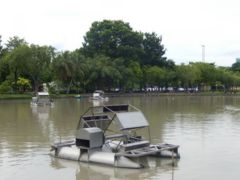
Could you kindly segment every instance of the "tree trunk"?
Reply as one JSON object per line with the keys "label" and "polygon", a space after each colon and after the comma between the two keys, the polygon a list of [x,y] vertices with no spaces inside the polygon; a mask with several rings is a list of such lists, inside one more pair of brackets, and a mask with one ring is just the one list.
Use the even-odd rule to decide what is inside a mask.
{"label": "tree trunk", "polygon": [[39,88],[39,84],[37,80],[34,80],[34,90],[37,95]]}
{"label": "tree trunk", "polygon": [[17,90],[17,77],[18,79],[17,74],[17,68],[14,72],[14,86],[13,89],[15,93]]}
{"label": "tree trunk", "polygon": [[71,79],[67,89],[67,92],[65,93],[69,94],[72,84],[72,79]]}

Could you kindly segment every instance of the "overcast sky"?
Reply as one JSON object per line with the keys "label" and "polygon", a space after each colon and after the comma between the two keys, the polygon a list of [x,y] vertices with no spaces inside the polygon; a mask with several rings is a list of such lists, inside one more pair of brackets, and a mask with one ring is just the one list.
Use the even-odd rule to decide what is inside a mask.
{"label": "overcast sky", "polygon": [[191,61],[202,61],[202,45],[205,45],[205,62],[215,62],[216,65],[223,66],[231,66],[240,55],[240,0],[0,0],[0,33],[4,44],[10,37],[17,36],[23,38],[29,43],[44,45],[51,45],[60,50],[73,50],[82,46],[83,37],[89,29],[94,21],[102,21],[103,19],[118,20],[122,20],[129,23],[132,28],[136,31],[149,32],[155,32],[159,35],[162,35],[164,45],[167,50],[166,55],[169,59],[173,59],[177,64],[184,63]]}

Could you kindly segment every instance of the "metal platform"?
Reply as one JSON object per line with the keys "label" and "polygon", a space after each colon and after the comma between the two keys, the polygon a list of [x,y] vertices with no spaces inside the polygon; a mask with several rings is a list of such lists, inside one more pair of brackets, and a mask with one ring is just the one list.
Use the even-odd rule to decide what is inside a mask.
{"label": "metal platform", "polygon": [[[87,162],[94,162],[106,164],[110,164],[116,167],[139,168],[143,167],[141,164],[133,162],[132,159],[146,156],[167,157],[172,158],[173,162],[175,158],[180,158],[178,151],[179,146],[170,144],[151,144],[151,140],[149,124],[142,112],[134,106],[124,104],[122,105],[94,106],[89,108],[80,118],[77,128],[75,141],[69,141],[55,144],[51,147],[55,150],[55,156],[62,158]],[[144,138],[136,132],[141,129],[142,130],[147,130],[148,138]],[[115,130],[110,129],[112,125],[115,126]]]}

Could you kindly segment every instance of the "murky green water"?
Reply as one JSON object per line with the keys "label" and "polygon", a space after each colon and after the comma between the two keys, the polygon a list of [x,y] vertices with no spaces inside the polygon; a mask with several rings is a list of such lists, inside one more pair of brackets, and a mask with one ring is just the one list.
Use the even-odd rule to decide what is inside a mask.
{"label": "murky green water", "polygon": [[129,103],[141,109],[149,121],[152,139],[154,141],[166,142],[180,145],[180,149],[181,159],[177,162],[175,167],[171,167],[171,161],[167,160],[157,160],[153,158],[148,159],[149,167],[139,170],[115,168],[99,165],[81,163],[51,158],[48,154],[50,149],[50,145],[55,141],[71,139],[74,138],[74,131],[80,116],[88,107],[92,105],[87,99],[61,99],[55,100],[55,107],[51,108],[31,108],[29,100],[5,101],[0,101],[0,179],[7,180],[49,180],[47,179],[64,180],[95,179],[99,180],[112,179],[152,179],[175,180],[220,180],[239,179],[240,175],[239,169],[240,165],[240,97],[129,97],[125,98],[111,98],[108,104],[121,103]]}

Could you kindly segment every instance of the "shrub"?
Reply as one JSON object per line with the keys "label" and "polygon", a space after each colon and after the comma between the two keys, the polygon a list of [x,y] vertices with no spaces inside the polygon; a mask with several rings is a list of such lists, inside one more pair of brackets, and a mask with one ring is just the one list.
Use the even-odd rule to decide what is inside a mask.
{"label": "shrub", "polygon": [[31,85],[30,84],[30,80],[26,79],[22,77],[19,77],[17,82],[17,86],[18,86],[20,92],[24,92],[27,90],[25,89],[29,89]]}
{"label": "shrub", "polygon": [[12,89],[10,84],[12,84],[8,81],[4,81],[1,85],[0,83],[0,93],[7,93],[11,92]]}

